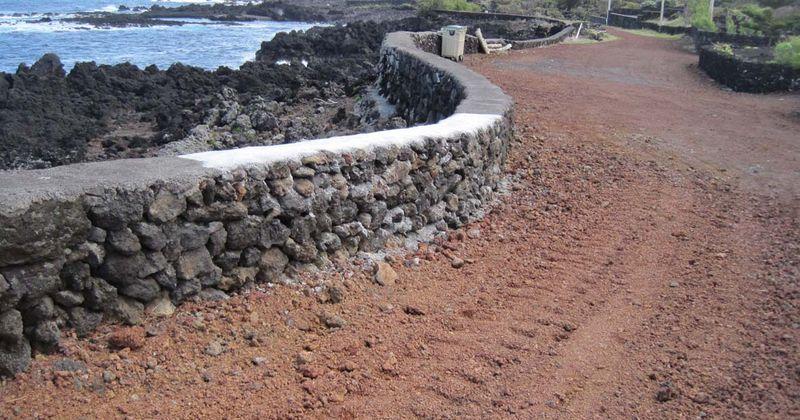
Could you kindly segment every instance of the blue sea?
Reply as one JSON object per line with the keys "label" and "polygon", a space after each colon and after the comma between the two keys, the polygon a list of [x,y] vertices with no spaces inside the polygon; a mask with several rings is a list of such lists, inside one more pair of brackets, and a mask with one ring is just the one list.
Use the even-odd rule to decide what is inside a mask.
{"label": "blue sea", "polygon": [[[99,64],[113,64],[128,62],[144,67],[153,63],[163,69],[176,62],[212,69],[222,66],[237,68],[246,61],[254,59],[261,42],[272,39],[277,32],[310,29],[312,23],[259,21],[255,22],[214,22],[202,19],[173,19],[188,23],[182,26],[166,26],[118,28],[100,28],[85,24],[65,22],[61,19],[74,16],[75,12],[106,11],[115,12],[121,4],[131,9],[142,6],[149,7],[155,4],[167,7],[173,7],[189,3],[212,4],[212,1],[168,2],[144,0],[0,0],[0,71],[14,72],[20,63],[32,64],[46,52],[58,54],[68,71],[76,62],[93,61]],[[44,17],[50,18],[51,22],[38,22]]]}

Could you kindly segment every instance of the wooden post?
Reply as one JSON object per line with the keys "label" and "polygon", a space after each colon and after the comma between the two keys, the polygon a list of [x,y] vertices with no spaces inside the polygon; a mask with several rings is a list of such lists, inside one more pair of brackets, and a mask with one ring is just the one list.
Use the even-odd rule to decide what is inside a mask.
{"label": "wooden post", "polygon": [[714,20],[714,14],[715,0],[709,0],[709,17],[713,23]]}
{"label": "wooden post", "polygon": [[487,44],[482,34],[481,28],[477,28],[475,32],[475,34],[479,42],[479,47],[482,53],[487,54],[490,52]]}

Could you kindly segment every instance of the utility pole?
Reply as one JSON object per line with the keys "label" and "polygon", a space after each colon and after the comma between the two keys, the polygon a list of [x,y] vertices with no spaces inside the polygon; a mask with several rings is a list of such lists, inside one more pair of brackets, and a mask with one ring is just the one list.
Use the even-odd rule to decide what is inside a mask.
{"label": "utility pole", "polygon": [[665,0],[661,0],[660,17],[659,22],[659,26],[663,26],[664,14]]}
{"label": "utility pole", "polygon": [[611,8],[612,0],[608,0],[607,12],[606,21],[606,25],[608,25],[609,21],[609,17]]}

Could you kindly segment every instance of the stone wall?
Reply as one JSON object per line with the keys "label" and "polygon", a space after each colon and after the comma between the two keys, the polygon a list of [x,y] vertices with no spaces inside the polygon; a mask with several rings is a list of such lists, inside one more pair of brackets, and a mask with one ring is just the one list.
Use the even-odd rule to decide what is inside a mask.
{"label": "stone wall", "polygon": [[677,26],[663,26],[653,22],[641,22],[641,28],[672,35],[685,34],[690,33],[692,29],[691,27]]}
{"label": "stone wall", "polygon": [[[423,51],[437,55],[441,53],[442,37],[439,32],[420,32],[414,34],[414,40],[417,47]],[[479,42],[476,36],[467,34],[465,37],[465,42],[464,51],[465,55],[474,54],[479,53]]]}
{"label": "stone wall", "polygon": [[642,21],[640,20],[638,15],[629,15],[618,13],[612,12],[608,14],[608,26],[614,26],[619,27],[627,29],[642,29]]}
{"label": "stone wall", "polygon": [[388,244],[402,245],[431,239],[436,232],[456,227],[482,216],[482,205],[491,199],[500,179],[511,133],[511,99],[485,78],[453,62],[417,49],[410,33],[388,34],[382,50],[380,88],[408,120],[429,124],[404,129],[272,146],[209,152],[170,158],[132,159],[64,166],[51,169],[0,173],[0,376],[27,369],[32,351],[54,351],[64,329],[73,328],[80,337],[88,334],[102,322],[141,323],[146,316],[171,313],[174,305],[192,297],[223,298],[225,293],[254,282],[279,282],[311,264],[323,264],[327,259],[380,250]]}
{"label": "stone wall", "polygon": [[763,93],[779,91],[795,91],[800,90],[800,69],[795,69],[788,66],[770,62],[752,62],[733,56],[726,55],[714,50],[712,46],[702,46],[699,51],[699,67],[707,73],[711,78],[735,91],[744,92]]}
{"label": "stone wall", "polygon": [[710,45],[716,43],[727,43],[739,46],[765,46],[774,45],[776,40],[771,38],[761,36],[732,34],[721,32],[712,32],[693,29],[691,32],[695,47],[698,52],[702,46]]}
{"label": "stone wall", "polygon": [[468,11],[435,10],[431,12],[439,15],[482,20],[538,20],[554,24],[559,31],[563,26],[572,25],[573,22],[565,20],[544,16],[518,14],[500,13],[472,12]]}
{"label": "stone wall", "polygon": [[[527,40],[511,40],[491,38],[486,39],[487,43],[511,44],[513,49],[527,49],[538,48],[559,43],[575,32],[576,28],[573,26],[566,26],[555,34],[547,37]],[[414,39],[418,48],[429,53],[438,54],[441,50],[442,39],[441,34],[434,32],[422,32],[414,34]],[[464,50],[465,54],[475,54],[480,52],[479,42],[477,37],[468,34],[465,39],[465,45]]]}
{"label": "stone wall", "polygon": [[556,44],[561,42],[577,30],[572,26],[566,26],[557,33],[548,37],[544,38],[528,40],[513,40],[509,42],[512,44],[512,49],[522,49],[539,48],[545,46]]}
{"label": "stone wall", "polygon": [[[616,14],[638,16],[640,21],[652,20],[660,18],[660,8],[651,9],[623,8],[614,8],[611,13],[618,13]],[[682,8],[665,7],[664,12],[664,16],[665,20],[673,19],[676,15],[683,12]]]}

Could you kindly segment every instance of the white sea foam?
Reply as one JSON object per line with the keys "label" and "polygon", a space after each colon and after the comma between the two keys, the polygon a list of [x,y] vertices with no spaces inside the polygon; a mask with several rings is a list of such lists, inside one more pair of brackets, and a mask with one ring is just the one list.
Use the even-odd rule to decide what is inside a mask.
{"label": "white sea foam", "polygon": [[230,150],[204,152],[184,155],[179,157],[201,162],[206,168],[231,169],[250,164],[266,164],[288,159],[297,159],[323,151],[338,153],[351,152],[358,149],[371,150],[378,147],[394,145],[402,146],[420,142],[427,138],[445,138],[470,133],[489,128],[502,117],[498,115],[488,114],[475,114],[457,113],[435,124],[399,129],[305,141],[287,144],[268,146],[248,147]]}
{"label": "white sea foam", "polygon": [[[125,26],[119,27],[115,26],[93,25],[85,23],[65,21],[61,19],[73,17],[76,15],[68,15],[50,16],[41,15],[37,16],[27,16],[23,18],[10,16],[0,16],[0,33],[28,32],[37,33],[70,32],[76,31],[107,30],[123,31],[130,30],[172,30],[175,26],[165,25],[143,26]],[[207,19],[183,18],[163,18],[158,20],[183,22],[185,27],[192,27],[213,25],[228,26],[243,26],[257,28],[268,25],[273,22],[262,21],[238,23],[218,22]],[[39,21],[45,17],[49,17],[51,21]]]}
{"label": "white sea foam", "polygon": [[19,33],[23,32],[40,33],[73,32],[80,31],[103,30],[125,31],[126,30],[138,30],[149,29],[146,27],[140,27],[134,26],[126,27],[98,26],[77,22],[68,22],[61,20],[54,19],[48,22],[42,22],[35,20],[27,20],[7,21],[0,19],[0,33]]}
{"label": "white sea foam", "polygon": [[58,20],[53,20],[49,22],[38,22],[33,20],[29,21],[25,20],[13,21],[8,21],[0,20],[0,33],[30,32],[33,33],[48,33],[74,31],[82,31],[95,29],[90,25],[72,22],[65,22]]}

